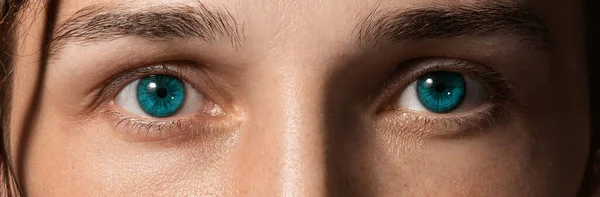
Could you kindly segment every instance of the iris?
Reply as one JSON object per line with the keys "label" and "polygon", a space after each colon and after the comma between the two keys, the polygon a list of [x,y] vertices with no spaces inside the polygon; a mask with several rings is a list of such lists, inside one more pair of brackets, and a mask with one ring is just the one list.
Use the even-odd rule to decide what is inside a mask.
{"label": "iris", "polygon": [[183,82],[177,78],[169,75],[151,75],[141,79],[137,87],[137,97],[140,107],[148,114],[152,116],[161,118],[171,116],[181,108],[185,100],[185,88]]}
{"label": "iris", "polygon": [[429,110],[436,113],[447,113],[457,108],[462,102],[466,93],[466,88],[465,81],[462,75],[458,73],[452,72],[439,71],[437,72],[430,73],[419,78],[416,87],[419,100],[424,107]]}

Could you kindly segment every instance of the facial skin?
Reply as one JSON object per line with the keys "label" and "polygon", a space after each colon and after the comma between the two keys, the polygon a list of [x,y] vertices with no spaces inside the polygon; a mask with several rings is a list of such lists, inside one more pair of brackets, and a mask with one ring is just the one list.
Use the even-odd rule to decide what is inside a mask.
{"label": "facial skin", "polygon": [[[31,196],[240,196],[574,196],[580,186],[589,149],[587,91],[582,52],[580,2],[568,0],[546,1],[473,1],[413,0],[391,1],[359,0],[300,1],[203,1],[171,0],[155,1],[63,0],[58,2],[48,61],[39,61],[45,57],[42,50],[47,4],[35,1],[22,12],[23,21],[19,28],[11,124],[11,153],[26,193]],[[123,92],[128,84],[152,74],[176,75],[204,98],[187,99],[180,113],[166,118],[154,118],[138,113],[118,98],[135,99],[135,92]],[[435,113],[424,109],[405,91],[421,76],[436,71],[458,72],[467,78],[468,87],[483,87],[483,98],[468,92],[461,107],[449,113]]]}

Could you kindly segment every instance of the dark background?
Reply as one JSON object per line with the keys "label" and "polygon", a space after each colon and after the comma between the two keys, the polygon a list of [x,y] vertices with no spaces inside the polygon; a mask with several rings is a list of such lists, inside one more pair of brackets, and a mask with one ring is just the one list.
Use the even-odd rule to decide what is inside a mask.
{"label": "dark background", "polygon": [[592,117],[592,130],[595,135],[594,140],[596,147],[599,148],[600,144],[600,122],[598,121],[600,118],[600,102],[600,95],[598,91],[598,84],[600,84],[600,70],[598,66],[600,63],[600,45],[599,39],[600,33],[599,27],[600,23],[600,1],[596,0],[586,0],[585,3],[586,29],[586,48],[588,60],[588,69],[590,88],[590,94],[591,98],[590,101]]}
{"label": "dark background", "polygon": [[590,152],[590,161],[587,174],[588,178],[587,180],[593,183],[589,184],[584,183],[582,189],[590,192],[600,185],[600,158],[600,95],[599,91],[600,77],[600,70],[598,65],[600,65],[600,27],[600,0],[585,0],[584,10],[586,19],[585,43],[586,47],[588,64],[588,74],[590,93],[591,121],[592,141],[593,151]]}

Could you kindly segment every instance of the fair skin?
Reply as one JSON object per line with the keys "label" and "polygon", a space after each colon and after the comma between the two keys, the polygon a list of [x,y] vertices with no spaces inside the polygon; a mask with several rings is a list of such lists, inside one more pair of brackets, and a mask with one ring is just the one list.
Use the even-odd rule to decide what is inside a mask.
{"label": "fair skin", "polygon": [[[22,12],[23,20],[18,29],[17,53],[11,123],[11,154],[21,182],[28,196],[209,196],[574,196],[579,188],[588,154],[589,126],[587,92],[581,39],[580,2],[568,0],[531,0],[520,3],[510,0],[415,0],[245,1],[181,0],[124,1],[118,0],[62,0],[57,7],[51,55],[41,71],[39,65],[47,5],[34,1]],[[180,110],[190,112],[161,118],[140,114],[119,100],[129,84],[149,74],[169,74],[178,76],[203,98],[191,101]],[[460,73],[483,88],[486,96],[463,104],[456,112],[437,113],[417,107],[418,102],[399,102],[412,83],[424,74],[440,70]],[[462,25],[458,20],[444,20],[442,11],[474,21]],[[377,33],[407,23],[407,29],[388,34]],[[424,24],[452,28],[432,34]],[[166,14],[148,20],[146,13]],[[189,22],[195,21],[207,28],[197,28]],[[36,86],[38,77],[44,80],[41,87]],[[182,31],[164,31],[175,26]],[[406,13],[424,14],[412,18]],[[502,18],[524,19],[519,22]],[[197,17],[207,20],[184,20]],[[540,17],[545,26],[534,19]],[[465,99],[478,96],[467,94]]]}

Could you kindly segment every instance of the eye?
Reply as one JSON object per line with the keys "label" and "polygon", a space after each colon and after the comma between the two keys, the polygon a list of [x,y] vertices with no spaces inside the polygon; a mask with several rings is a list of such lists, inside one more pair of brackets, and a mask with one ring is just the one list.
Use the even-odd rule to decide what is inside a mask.
{"label": "eye", "polygon": [[130,83],[119,92],[115,100],[116,104],[125,110],[137,115],[158,118],[165,118],[177,115],[184,115],[196,113],[203,113],[213,116],[221,113],[221,109],[216,105],[209,101],[199,92],[179,78],[169,75],[159,74],[157,75],[150,75],[137,80]]}
{"label": "eye", "polygon": [[417,111],[424,111],[436,113],[446,113],[466,111],[476,108],[485,102],[488,98],[488,94],[483,86],[478,82],[465,77],[461,74],[456,72],[438,71],[429,73],[419,77],[416,81],[412,83],[405,89],[400,97],[394,105],[395,109],[407,109]]}

